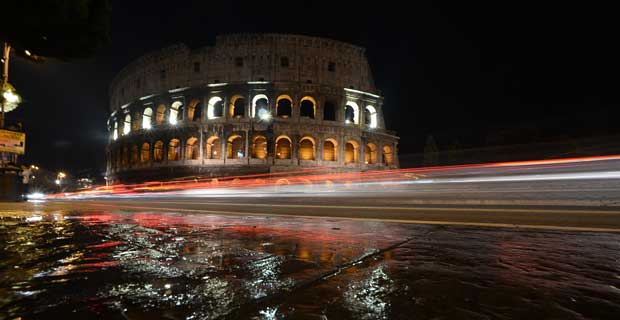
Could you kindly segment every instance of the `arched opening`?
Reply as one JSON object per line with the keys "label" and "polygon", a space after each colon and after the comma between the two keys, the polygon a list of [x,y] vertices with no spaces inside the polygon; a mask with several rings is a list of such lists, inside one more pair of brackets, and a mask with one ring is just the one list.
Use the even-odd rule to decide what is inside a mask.
{"label": "arched opening", "polygon": [[230,103],[229,110],[229,114],[231,118],[240,118],[244,117],[245,113],[245,111],[246,101],[244,97],[240,95],[236,95],[231,98]]}
{"label": "arched opening", "polygon": [[263,136],[256,136],[253,138],[252,149],[252,158],[260,159],[264,159],[266,158],[268,153],[267,150],[267,139]]}
{"label": "arched opening", "polygon": [[125,145],[122,149],[122,153],[121,164],[122,168],[127,168],[128,166],[128,155],[129,157],[128,151],[128,147],[126,146]]}
{"label": "arched opening", "polygon": [[156,124],[159,125],[163,124],[165,119],[166,108],[165,105],[162,104],[158,106],[156,112]]}
{"label": "arched opening", "polygon": [[257,94],[252,100],[252,117],[255,118],[260,118],[264,117],[265,114],[269,113],[269,109],[268,100],[267,96],[263,94]]}
{"label": "arched opening", "polygon": [[292,99],[287,95],[282,95],[277,98],[276,109],[276,114],[278,117],[285,118],[290,118],[292,115]]}
{"label": "arched opening", "polygon": [[139,131],[141,126],[141,120],[140,113],[136,111],[133,116],[132,121],[132,131]]}
{"label": "arched opening", "polygon": [[131,148],[130,163],[132,167],[135,166],[137,166],[139,162],[139,155],[138,146],[136,145],[132,145]]}
{"label": "arched opening", "polygon": [[123,126],[123,135],[126,135],[130,133],[131,129],[131,115],[127,114],[125,117],[124,123]]}
{"label": "arched opening", "polygon": [[118,123],[116,120],[114,123],[114,128],[112,134],[112,136],[113,140],[117,140],[118,138]]}
{"label": "arched opening", "polygon": [[153,110],[152,109],[147,107],[147,108],[144,109],[142,119],[142,128],[145,129],[151,129],[152,119]]}
{"label": "arched opening", "polygon": [[171,105],[169,116],[169,123],[173,125],[177,124],[182,118],[183,109],[183,105],[181,102],[177,101]]}
{"label": "arched opening", "polygon": [[153,158],[155,162],[162,162],[164,153],[163,154],[164,145],[163,141],[160,140],[155,142],[154,147],[153,154]]}
{"label": "arched opening", "polygon": [[337,161],[337,143],[335,139],[328,139],[324,141],[323,146],[323,160],[326,161]]}
{"label": "arched opening", "polygon": [[376,109],[372,106],[368,105],[364,110],[364,124],[371,128],[376,128],[377,126],[377,114]]}
{"label": "arched opening", "polygon": [[299,159],[302,160],[315,160],[315,144],[313,139],[309,137],[305,137],[300,140],[299,147]]}
{"label": "arched opening", "polygon": [[313,119],[315,118],[315,111],[316,102],[314,98],[308,96],[301,98],[300,107],[300,116],[303,117],[307,117]]}
{"label": "arched opening", "polygon": [[198,99],[193,99],[190,103],[188,107],[187,113],[187,117],[189,121],[199,121],[200,119],[201,113],[200,100]]}
{"label": "arched opening", "polygon": [[281,136],[276,139],[276,158],[279,159],[291,159],[291,139],[285,136]]}
{"label": "arched opening", "polygon": [[199,151],[200,153],[198,139],[195,137],[191,137],[187,140],[186,145],[186,159],[189,160],[197,160],[199,157]]}
{"label": "arched opening", "polygon": [[150,147],[149,143],[145,142],[144,142],[141,147],[140,156],[140,163],[143,164],[143,165],[148,163],[150,159]]}
{"label": "arched opening", "polygon": [[234,135],[230,137],[229,136],[227,143],[227,158],[230,159],[241,159],[245,157],[244,147],[244,143],[242,137],[238,135]]}
{"label": "arched opening", "polygon": [[168,161],[176,161],[181,160],[181,144],[179,139],[171,139],[168,144]]}
{"label": "arched opening", "polygon": [[358,146],[357,142],[353,141],[348,141],[345,145],[345,163],[356,163],[358,160]]}
{"label": "arched opening", "polygon": [[388,146],[384,146],[383,149],[383,164],[386,166],[391,166],[394,164],[394,160],[393,156],[392,147]]}
{"label": "arched opening", "polygon": [[206,148],[206,153],[205,157],[208,159],[220,159],[221,157],[221,145],[219,137],[215,136],[212,136],[207,139]]}
{"label": "arched opening", "polygon": [[354,102],[348,101],[345,107],[345,123],[351,123],[358,124],[359,118],[359,109],[358,105]]}
{"label": "arched opening", "polygon": [[323,119],[326,120],[331,121],[335,121],[336,119],[336,106],[333,102],[329,101],[325,101],[323,111]]}
{"label": "arched opening", "polygon": [[368,143],[365,147],[365,163],[368,164],[375,164],[377,160],[377,149],[376,145],[372,143]]}
{"label": "arched opening", "polygon": [[223,107],[224,109],[222,98],[218,97],[219,96],[215,96],[211,98],[210,98],[208,102],[207,111],[207,118],[210,119],[214,119],[223,117],[224,112]]}

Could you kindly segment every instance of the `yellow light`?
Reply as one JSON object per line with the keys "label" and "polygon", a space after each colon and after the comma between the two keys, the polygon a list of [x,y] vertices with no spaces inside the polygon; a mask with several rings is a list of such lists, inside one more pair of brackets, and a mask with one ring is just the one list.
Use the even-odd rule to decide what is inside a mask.
{"label": "yellow light", "polygon": [[19,102],[19,96],[13,92],[11,91],[5,91],[4,93],[3,91],[3,96],[9,104],[10,103],[15,103]]}
{"label": "yellow light", "polygon": [[24,51],[27,56],[31,56],[31,52],[30,54],[29,50],[26,50]]}

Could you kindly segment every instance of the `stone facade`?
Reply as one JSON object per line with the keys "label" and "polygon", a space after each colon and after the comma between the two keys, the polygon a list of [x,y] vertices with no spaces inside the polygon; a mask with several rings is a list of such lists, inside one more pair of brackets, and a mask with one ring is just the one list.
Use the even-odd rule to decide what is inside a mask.
{"label": "stone facade", "polygon": [[122,70],[110,86],[111,115],[108,121],[110,137],[107,153],[108,179],[113,182],[134,182],[197,175],[210,177],[295,170],[310,167],[329,167],[335,171],[374,170],[398,167],[397,146],[398,136],[385,129],[382,111],[383,100],[374,84],[363,48],[332,40],[305,36],[274,34],[236,34],[217,37],[215,45],[192,50],[181,43],[143,56]]}

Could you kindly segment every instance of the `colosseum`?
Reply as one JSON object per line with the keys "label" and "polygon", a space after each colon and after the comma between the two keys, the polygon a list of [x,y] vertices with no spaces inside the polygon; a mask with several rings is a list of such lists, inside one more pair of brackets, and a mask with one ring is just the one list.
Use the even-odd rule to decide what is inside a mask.
{"label": "colosseum", "polygon": [[337,41],[309,36],[277,34],[235,34],[218,36],[213,46],[191,49],[183,44],[174,45],[142,56],[121,70],[110,85],[110,117],[108,121],[110,136],[107,151],[107,179],[112,183],[122,183],[196,176],[211,177],[299,170],[304,168],[321,167],[334,172],[375,170],[398,168],[397,146],[398,138],[393,131],[386,130],[382,112],[383,98],[374,85],[364,48]]}

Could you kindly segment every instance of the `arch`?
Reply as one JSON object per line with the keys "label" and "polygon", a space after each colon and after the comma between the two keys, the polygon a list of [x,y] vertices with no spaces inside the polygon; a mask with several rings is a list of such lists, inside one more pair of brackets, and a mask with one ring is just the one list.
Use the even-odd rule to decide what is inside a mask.
{"label": "arch", "polygon": [[154,143],[153,152],[153,160],[156,162],[162,162],[164,153],[163,152],[164,148],[164,144],[163,141],[159,140]]}
{"label": "arch", "polygon": [[176,161],[181,160],[181,143],[179,139],[174,138],[169,141],[168,146],[168,156],[167,160],[170,161]]}
{"label": "arch", "polygon": [[224,107],[222,98],[218,96],[214,96],[209,99],[207,109],[207,118],[210,119],[214,119],[223,117],[224,112],[223,109]]}
{"label": "arch", "polygon": [[141,117],[140,112],[136,111],[133,116],[132,121],[132,126],[131,130],[134,131],[139,131],[141,126]]}
{"label": "arch", "polygon": [[315,160],[315,154],[316,144],[314,139],[310,137],[303,137],[301,140],[300,138],[298,155],[300,160]]}
{"label": "arch", "polygon": [[268,153],[267,148],[267,140],[264,136],[260,135],[253,137],[252,142],[252,158],[263,159],[267,158]]}
{"label": "arch", "polygon": [[316,101],[313,97],[309,96],[304,96],[300,101],[300,116],[303,117],[308,117],[312,119],[316,118],[315,117],[316,111]]}
{"label": "arch", "polygon": [[288,95],[283,94],[283,95],[278,96],[277,100],[276,101],[276,113],[277,117],[286,118],[290,118],[292,115],[292,98]]}
{"label": "arch", "polygon": [[114,128],[112,134],[112,136],[113,140],[117,140],[118,138],[118,123],[116,120],[114,123]]}
{"label": "arch", "polygon": [[133,166],[137,166],[139,162],[139,153],[138,146],[134,144],[134,145],[131,146],[130,160],[130,164],[133,168]]}
{"label": "arch", "polygon": [[387,145],[383,147],[383,164],[386,166],[392,166],[394,163],[394,159],[392,149],[392,147]]}
{"label": "arch", "polygon": [[240,95],[235,95],[231,98],[229,106],[229,114],[231,118],[241,118],[245,116],[245,111],[246,101],[244,96]]}
{"label": "arch", "polygon": [[369,105],[365,107],[364,112],[364,124],[371,128],[376,128],[377,126],[377,112],[376,110],[373,106]]}
{"label": "arch", "polygon": [[187,113],[187,119],[190,121],[196,121],[200,120],[201,113],[200,100],[201,99],[193,99],[188,106]]}
{"label": "arch", "polygon": [[264,94],[258,94],[253,97],[252,102],[252,117],[254,118],[259,117],[261,112],[264,112],[260,110],[266,110],[264,111],[269,112],[269,102],[268,97]]}
{"label": "arch", "polygon": [[187,139],[186,144],[186,159],[189,160],[197,160],[199,157],[199,151],[200,153],[199,147],[198,138],[194,137],[191,137]]}
{"label": "arch", "polygon": [[149,107],[148,107],[144,109],[142,119],[142,128],[145,129],[151,129],[152,121],[153,110]]}
{"label": "arch", "polygon": [[180,101],[176,101],[174,102],[173,102],[170,108],[169,115],[169,123],[173,125],[177,124],[179,120],[182,120],[183,105]]}
{"label": "arch", "polygon": [[206,153],[205,157],[208,159],[220,159],[221,157],[221,145],[220,140],[218,136],[212,136],[207,139],[206,146]]}
{"label": "arch", "polygon": [[356,102],[348,101],[345,107],[345,123],[351,123],[358,124],[359,122],[359,107]]}
{"label": "arch", "polygon": [[367,143],[365,147],[365,164],[375,164],[377,161],[377,148],[375,144],[373,143]]}
{"label": "arch", "polygon": [[148,142],[144,142],[141,147],[140,154],[140,163],[143,164],[143,165],[148,163],[150,159],[150,145]]}
{"label": "arch", "polygon": [[233,135],[228,138],[227,143],[227,158],[230,159],[240,159],[245,157],[245,153],[244,148],[245,150],[244,142],[241,136],[239,135]]}
{"label": "arch", "polygon": [[126,135],[130,133],[131,131],[131,116],[130,114],[126,114],[124,119],[123,128],[123,135]]}
{"label": "arch", "polygon": [[328,100],[324,102],[323,113],[323,120],[334,121],[336,120],[336,105],[332,102]]}
{"label": "arch", "polygon": [[359,144],[355,141],[351,140],[346,142],[345,147],[345,163],[356,163],[358,160],[358,153]]}
{"label": "arch", "polygon": [[337,149],[337,142],[334,138],[329,138],[324,141],[323,146],[323,160],[326,161],[337,161],[338,156]]}
{"label": "arch", "polygon": [[291,148],[292,142],[290,138],[286,136],[279,136],[276,140],[276,158],[279,159],[291,159]]}

